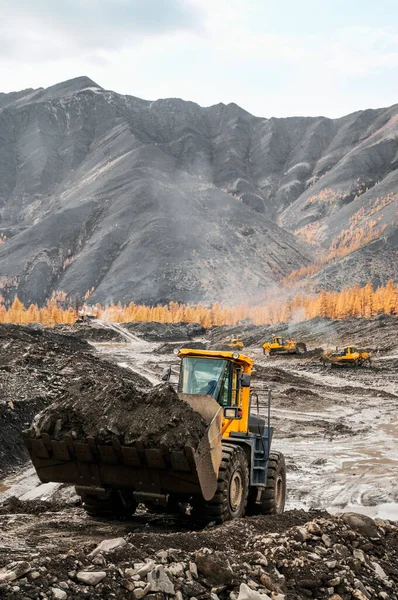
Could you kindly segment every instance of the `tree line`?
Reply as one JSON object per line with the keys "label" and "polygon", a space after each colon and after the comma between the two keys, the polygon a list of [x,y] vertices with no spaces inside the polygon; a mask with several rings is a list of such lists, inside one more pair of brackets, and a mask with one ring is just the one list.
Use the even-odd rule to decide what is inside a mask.
{"label": "tree line", "polygon": [[12,323],[16,324],[39,323],[51,326],[59,324],[72,325],[81,311],[90,313],[103,320],[115,322],[154,321],[166,323],[181,322],[197,322],[207,327],[226,325],[236,325],[246,321],[258,325],[307,320],[316,317],[326,317],[339,320],[355,317],[369,318],[381,314],[398,315],[398,286],[391,280],[385,285],[374,289],[370,281],[365,287],[353,286],[337,292],[324,290],[316,294],[299,293],[291,297],[275,296],[261,305],[251,306],[243,304],[233,307],[229,307],[216,303],[206,306],[201,303],[188,305],[174,302],[164,305],[149,306],[132,303],[125,305],[120,303],[107,306],[100,305],[76,307],[71,306],[64,293],[56,292],[41,308],[32,303],[28,308],[16,297],[9,308],[0,302],[0,323]]}

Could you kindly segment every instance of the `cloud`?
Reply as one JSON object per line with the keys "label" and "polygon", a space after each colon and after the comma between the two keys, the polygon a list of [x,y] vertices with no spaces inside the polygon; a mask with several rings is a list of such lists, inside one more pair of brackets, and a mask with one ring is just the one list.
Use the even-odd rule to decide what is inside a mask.
{"label": "cloud", "polygon": [[0,56],[18,60],[51,58],[75,54],[80,50],[94,54],[109,49],[116,49],[127,44],[134,45],[146,37],[163,35],[185,30],[198,31],[201,26],[201,10],[199,5],[190,0],[64,0],[57,2],[50,0],[19,0],[14,4],[7,0],[0,0],[0,11],[2,15],[0,30]]}
{"label": "cloud", "polygon": [[312,0],[294,1],[270,5],[262,0],[65,0],[59,3],[52,0],[0,0],[0,85],[4,91],[41,86],[45,87],[84,73],[107,89],[152,100],[172,96],[194,101],[202,105],[234,102],[258,116],[318,115],[339,116],[362,108],[384,106],[398,101],[398,80],[392,71],[398,67],[398,35],[390,25],[393,19],[380,14],[376,23],[373,5],[359,14],[353,5],[349,14],[344,2],[331,3],[326,15],[323,10],[311,11]]}

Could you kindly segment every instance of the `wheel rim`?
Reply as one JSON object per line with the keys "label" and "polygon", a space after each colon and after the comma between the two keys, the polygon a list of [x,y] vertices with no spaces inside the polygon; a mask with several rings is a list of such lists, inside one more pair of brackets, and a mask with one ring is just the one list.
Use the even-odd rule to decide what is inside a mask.
{"label": "wheel rim", "polygon": [[239,508],[242,501],[243,493],[243,486],[241,474],[237,471],[235,471],[232,476],[231,481],[229,493],[229,500],[232,512],[235,512]]}
{"label": "wheel rim", "polygon": [[278,475],[275,485],[275,504],[276,512],[278,513],[282,511],[283,505],[284,490],[283,487],[283,479],[281,475]]}

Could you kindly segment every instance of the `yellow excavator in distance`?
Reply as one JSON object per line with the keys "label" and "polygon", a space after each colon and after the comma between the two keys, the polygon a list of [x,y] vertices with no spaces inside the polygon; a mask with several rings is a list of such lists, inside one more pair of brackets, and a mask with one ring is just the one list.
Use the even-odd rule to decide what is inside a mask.
{"label": "yellow excavator in distance", "polygon": [[371,366],[371,355],[367,352],[362,351],[357,349],[353,346],[347,346],[341,351],[334,351],[326,350],[321,356],[320,360],[326,367],[327,365],[334,366],[349,366],[353,367],[366,366]]}
{"label": "yellow excavator in distance", "polygon": [[270,356],[284,354],[304,354],[307,350],[305,343],[295,341],[291,339],[285,339],[279,336],[274,336],[271,340],[264,343],[262,347],[263,349],[263,354]]}
{"label": "yellow excavator in distance", "polygon": [[[90,516],[117,517],[122,509],[124,517],[133,514],[139,502],[149,506],[182,506],[188,503],[200,521],[220,523],[249,514],[279,514],[284,511],[286,488],[286,468],[283,453],[271,451],[273,428],[270,424],[271,391],[267,390],[265,418],[259,415],[259,396],[262,390],[251,387],[252,359],[236,351],[209,351],[183,348],[179,351],[180,369],[177,391],[179,398],[200,414],[207,426],[197,446],[191,447],[188,439],[184,448],[167,448],[156,442],[148,446],[138,440],[128,445],[117,440],[107,443],[93,437],[78,441],[69,436],[64,439],[52,438],[47,433],[33,439],[25,432],[25,442],[40,480],[74,484],[85,509]],[[164,369],[162,380],[168,384],[172,371],[170,365]]]}

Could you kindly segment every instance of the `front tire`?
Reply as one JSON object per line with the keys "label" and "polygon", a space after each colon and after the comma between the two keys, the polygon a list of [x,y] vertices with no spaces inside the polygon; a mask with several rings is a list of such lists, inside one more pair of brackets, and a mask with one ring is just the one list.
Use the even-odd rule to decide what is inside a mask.
{"label": "front tire", "polygon": [[283,454],[279,452],[271,452],[269,458],[268,467],[267,482],[266,487],[263,492],[259,510],[260,514],[282,514],[284,511],[286,496],[286,469],[285,460]]}
{"label": "front tire", "polygon": [[249,486],[249,475],[248,464],[245,452],[239,446],[230,444],[223,444],[223,450],[222,459],[219,471],[217,489],[213,498],[209,501],[198,501],[195,505],[195,515],[198,519],[207,523],[214,522],[219,525],[229,520],[242,517],[245,515],[248,498]]}
{"label": "front tire", "polygon": [[130,518],[136,510],[137,504],[132,496],[120,490],[111,489],[101,493],[90,493],[85,487],[84,491],[80,488],[76,486],[76,493],[81,496],[83,507],[87,514],[92,517],[108,519],[109,520],[124,520]]}

